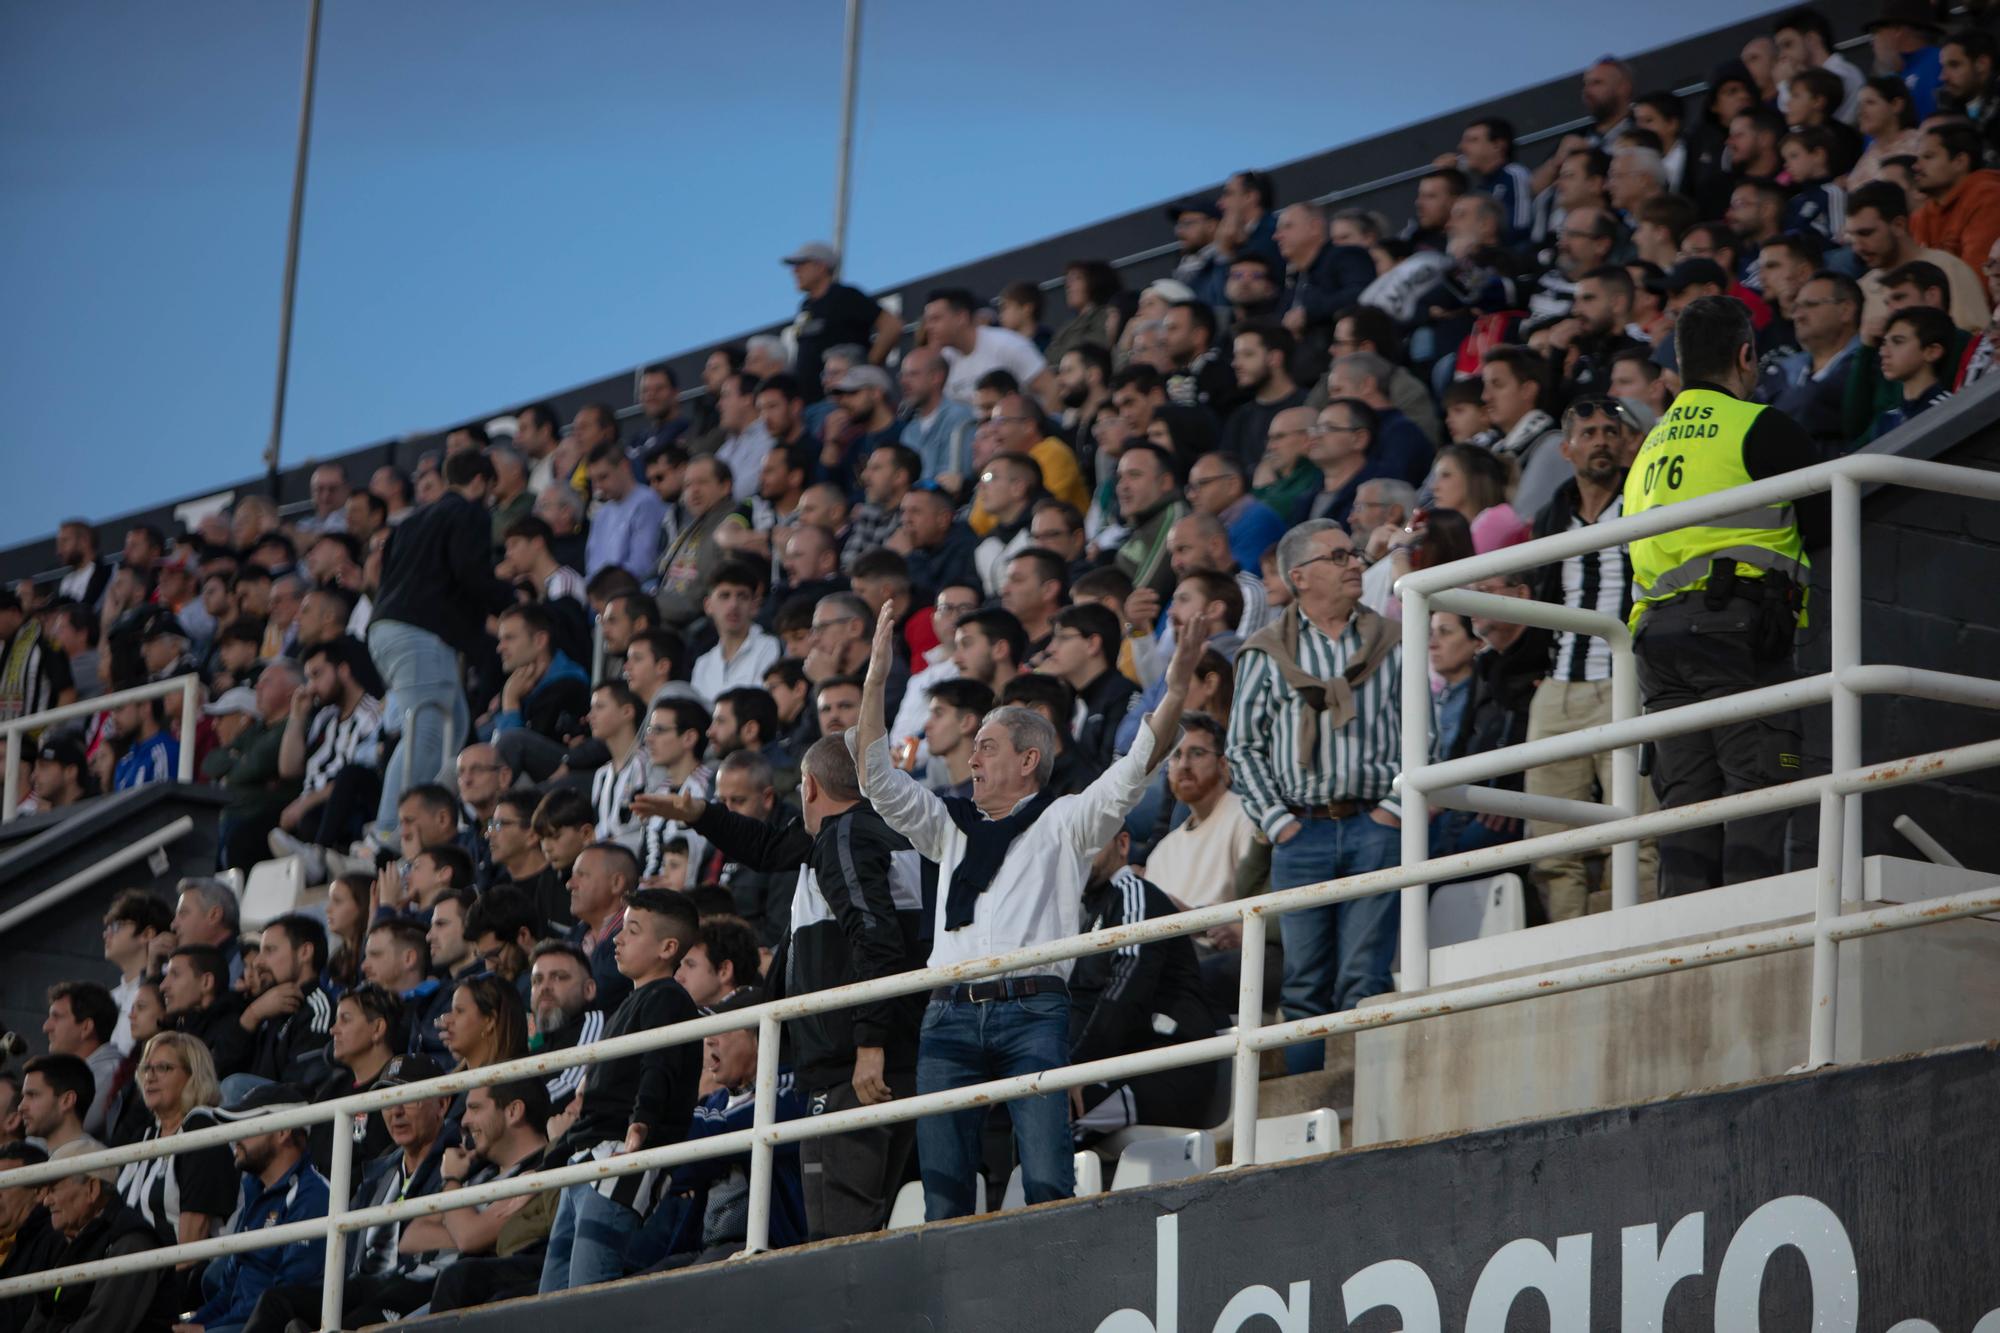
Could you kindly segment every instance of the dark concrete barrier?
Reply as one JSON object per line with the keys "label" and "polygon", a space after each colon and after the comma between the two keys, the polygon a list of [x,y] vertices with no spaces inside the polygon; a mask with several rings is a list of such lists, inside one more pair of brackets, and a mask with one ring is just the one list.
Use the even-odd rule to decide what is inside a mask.
{"label": "dark concrete barrier", "polygon": [[480,1333],[544,1333],[549,1327],[1085,1333],[1365,1330],[1369,1333],[1584,1333],[1588,1330],[1989,1333],[2000,1326],[2000,1146],[1992,1132],[1992,1109],[2000,1097],[2000,1051],[1981,1046],[1509,1128],[1263,1168],[870,1239],[831,1244],[450,1316],[415,1325]]}

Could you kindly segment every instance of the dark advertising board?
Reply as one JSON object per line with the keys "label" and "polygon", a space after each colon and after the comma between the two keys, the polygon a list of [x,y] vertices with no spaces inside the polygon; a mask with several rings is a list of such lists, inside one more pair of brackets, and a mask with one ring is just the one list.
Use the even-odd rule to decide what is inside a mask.
{"label": "dark advertising board", "polygon": [[1304,1333],[1308,1330],[1437,1333],[1586,1333],[1594,1330],[1813,1333],[2000,1333],[2000,1054],[1988,1046],[1771,1082],[1712,1094],[1221,1175],[1020,1213],[779,1254],[438,1319],[491,1333],[545,1333],[553,1319],[568,1327],[794,1330],[1033,1330],[1037,1333]]}

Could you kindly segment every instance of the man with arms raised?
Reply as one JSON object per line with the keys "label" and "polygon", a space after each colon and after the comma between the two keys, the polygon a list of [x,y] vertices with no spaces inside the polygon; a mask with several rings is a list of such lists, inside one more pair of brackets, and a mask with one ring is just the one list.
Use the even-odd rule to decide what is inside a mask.
{"label": "man with arms raised", "polygon": [[[975,741],[972,800],[941,800],[889,762],[884,703],[895,634],[895,621],[886,614],[878,620],[860,722],[849,736],[861,792],[887,824],[938,866],[939,893],[930,966],[948,965],[1067,937],[1078,928],[1082,894],[1093,860],[1140,798],[1151,770],[1173,743],[1207,627],[1192,625],[1168,670],[1168,689],[1131,751],[1076,797],[1056,797],[1047,787],[1060,744],[1053,725],[1032,709],[1009,707],[992,712]],[[922,1094],[1063,1064],[1068,1048],[1067,961],[1028,972],[945,987],[932,999],[920,1039],[917,1090]],[[984,1111],[970,1110],[919,1121],[918,1140],[930,1220],[971,1213]],[[1029,1203],[1069,1197],[1074,1186],[1066,1097],[1052,1092],[1013,1102],[1009,1107]]]}

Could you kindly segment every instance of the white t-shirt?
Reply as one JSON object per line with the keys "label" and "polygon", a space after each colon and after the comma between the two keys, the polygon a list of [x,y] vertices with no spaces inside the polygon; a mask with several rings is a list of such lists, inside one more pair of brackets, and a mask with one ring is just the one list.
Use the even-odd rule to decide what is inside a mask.
{"label": "white t-shirt", "polygon": [[725,691],[739,687],[761,687],[763,676],[783,655],[783,644],[773,635],[753,624],[745,640],[733,658],[726,658],[719,643],[696,659],[691,670],[691,683],[712,708],[715,699]]}
{"label": "white t-shirt", "polygon": [[1008,370],[1024,388],[1046,368],[1045,360],[1033,342],[1009,330],[983,325],[975,330],[975,347],[969,354],[950,347],[943,348],[943,354],[950,368],[945,388],[947,397],[971,406],[977,382],[992,370]]}

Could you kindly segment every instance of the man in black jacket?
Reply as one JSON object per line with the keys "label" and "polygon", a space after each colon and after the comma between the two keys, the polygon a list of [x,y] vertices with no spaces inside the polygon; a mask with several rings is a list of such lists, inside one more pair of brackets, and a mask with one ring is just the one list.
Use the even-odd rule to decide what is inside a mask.
{"label": "man in black jacket", "polygon": [[240,1021],[251,1028],[255,1048],[249,1071],[269,1081],[311,1087],[325,1080],[332,1071],[328,1047],[335,1008],[334,997],[322,977],[328,946],[324,927],[312,917],[295,913],[278,917],[263,929],[256,965],[268,981],[264,989],[244,1011]]}
{"label": "man in black jacket", "polygon": [[[0,1188],[0,1269],[0,1279],[13,1278],[54,1266],[54,1257],[63,1246],[63,1239],[50,1225],[47,1209],[41,1203],[42,1186],[15,1186]],[[9,1171],[46,1162],[48,1154],[40,1147],[19,1139],[0,1144],[0,1171]],[[35,1302],[33,1294],[0,1299],[0,1327],[16,1329],[23,1327]]]}
{"label": "man in black jacket", "polygon": [[[804,815],[776,824],[739,815],[696,798],[651,794],[635,799],[687,824],[745,866],[770,872],[801,868],[790,911],[790,925],[766,973],[769,999],[800,995],[907,971],[923,958],[918,939],[923,910],[920,859],[861,798],[852,757],[839,737],[824,737],[807,750],[800,784]],[[917,995],[813,1016],[788,1023],[794,1071],[813,1116],[914,1094],[917,1029],[924,1001]],[[908,1122],[803,1142],[808,1228],[813,1239],[872,1232],[883,1225],[914,1148],[914,1125]]]}
{"label": "man in black jacket", "polygon": [[[48,1259],[47,1267],[62,1267],[140,1254],[159,1246],[152,1224],[119,1199],[116,1190],[117,1170],[114,1166],[63,1178],[44,1187],[49,1223],[62,1248]],[[177,1305],[171,1294],[179,1288],[170,1271],[155,1269],[102,1278],[86,1284],[66,1283],[29,1296],[34,1313],[25,1323],[10,1323],[6,1327],[46,1333],[72,1329],[93,1333],[141,1333],[166,1327]],[[86,1136],[72,1141],[49,1154],[52,1161],[103,1150],[106,1145]]]}
{"label": "man in black jacket", "polygon": [[250,1071],[253,1049],[251,1034],[240,1023],[244,1004],[239,994],[229,988],[228,965],[219,951],[208,945],[182,945],[169,956],[161,982],[161,997],[170,1025],[202,1040],[213,1058],[218,1079]]}
{"label": "man in black jacket", "polygon": [[386,765],[375,836],[392,848],[397,805],[407,784],[435,781],[445,768],[445,731],[462,741],[469,735],[469,715],[459,669],[459,654],[485,659],[492,651],[485,620],[516,603],[515,591],[493,573],[491,523],[485,502],[495,474],[485,454],[468,450],[445,459],[446,492],[393,529],[382,557],[380,585],[368,631],[368,650],[400,713],[416,712],[403,744],[412,747],[408,761],[400,755]]}
{"label": "man in black jacket", "polygon": [[[1181,936],[1078,959],[1070,978],[1071,1061],[1079,1063],[1212,1037],[1217,1027],[1191,937]],[[1220,1070],[1209,1063],[1162,1071],[1117,1084],[1097,1084],[1071,1090],[1072,1120],[1078,1139],[1097,1137],[1139,1123],[1205,1128],[1216,1121],[1209,1111]],[[1181,909],[1161,890],[1126,864],[1131,835],[1122,827],[1098,854],[1082,898],[1082,930],[1088,932],[1175,914]]]}

